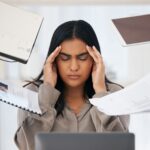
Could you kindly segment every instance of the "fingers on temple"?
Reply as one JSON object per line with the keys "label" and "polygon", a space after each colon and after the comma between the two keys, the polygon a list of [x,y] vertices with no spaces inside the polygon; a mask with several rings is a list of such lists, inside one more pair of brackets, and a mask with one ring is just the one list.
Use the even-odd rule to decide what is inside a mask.
{"label": "fingers on temple", "polygon": [[46,65],[48,63],[53,63],[55,59],[58,55],[61,49],[61,46],[60,46],[56,47],[56,48],[50,55],[47,59],[46,61]]}
{"label": "fingers on temple", "polygon": [[92,58],[94,59],[95,63],[98,63],[98,59],[97,54],[93,48],[89,46],[86,46],[87,49]]}
{"label": "fingers on temple", "polygon": [[100,51],[99,53],[95,46],[92,47],[95,52],[96,53],[98,58],[100,62],[103,62],[103,59],[101,53],[100,55]]}

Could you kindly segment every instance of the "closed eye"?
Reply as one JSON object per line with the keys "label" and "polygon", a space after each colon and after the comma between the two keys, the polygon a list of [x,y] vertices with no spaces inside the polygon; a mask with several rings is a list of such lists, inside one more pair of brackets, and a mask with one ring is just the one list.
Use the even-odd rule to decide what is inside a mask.
{"label": "closed eye", "polygon": [[[70,59],[72,57],[70,56],[62,53],[60,54],[59,55],[59,56],[61,60],[66,61]],[[77,59],[82,60],[86,60],[88,58],[89,54],[85,53],[83,54],[81,54],[77,56]]]}
{"label": "closed eye", "polygon": [[66,55],[62,54],[60,54],[60,58],[63,60],[68,60],[70,57]]}
{"label": "closed eye", "polygon": [[88,54],[86,54],[78,56],[79,59],[82,60],[86,60],[88,58]]}

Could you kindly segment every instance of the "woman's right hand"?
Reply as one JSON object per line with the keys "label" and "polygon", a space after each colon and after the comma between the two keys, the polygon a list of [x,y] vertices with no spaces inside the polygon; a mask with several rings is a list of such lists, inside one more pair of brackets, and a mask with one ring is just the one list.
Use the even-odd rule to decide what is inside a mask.
{"label": "woman's right hand", "polygon": [[52,85],[54,87],[55,87],[57,80],[57,71],[55,62],[54,62],[56,57],[57,57],[61,49],[61,46],[60,46],[56,47],[56,48],[50,55],[47,59],[44,67],[44,83],[48,83]]}

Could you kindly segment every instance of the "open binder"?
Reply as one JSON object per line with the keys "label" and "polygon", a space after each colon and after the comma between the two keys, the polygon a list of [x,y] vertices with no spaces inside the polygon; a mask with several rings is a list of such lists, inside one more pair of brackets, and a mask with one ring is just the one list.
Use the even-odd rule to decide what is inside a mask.
{"label": "open binder", "polygon": [[42,115],[42,112],[39,105],[38,100],[38,93],[25,88],[19,87],[20,86],[15,86],[6,82],[0,81],[0,101],[14,106],[19,108],[30,112],[33,113],[40,115]]}
{"label": "open binder", "polygon": [[21,9],[17,8],[13,6],[8,5],[4,3],[0,2],[0,56],[1,56],[18,61],[22,63],[27,63],[33,48],[39,32],[41,26],[43,21],[43,17],[33,13],[25,11]]}

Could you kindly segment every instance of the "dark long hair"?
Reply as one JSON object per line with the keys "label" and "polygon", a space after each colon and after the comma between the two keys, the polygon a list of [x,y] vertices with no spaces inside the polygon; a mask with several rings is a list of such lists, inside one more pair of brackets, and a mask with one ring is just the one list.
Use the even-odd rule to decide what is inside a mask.
{"label": "dark long hair", "polygon": [[[70,39],[77,38],[81,40],[87,44],[87,45],[92,46],[94,45],[100,53],[102,53],[101,52],[98,40],[96,35],[91,25],[88,23],[82,20],[79,20],[75,21],[69,21],[62,24],[56,29],[52,37],[49,49],[47,56],[48,57],[55,49],[58,46],[64,41]],[[64,86],[63,82],[61,79],[59,73],[57,77],[57,82],[55,88],[61,92],[61,93],[55,105],[55,108],[57,112],[57,117],[60,113],[61,115],[65,105],[65,103],[63,94]],[[85,83],[84,90],[85,97],[86,95],[89,99],[90,98],[95,94],[95,92],[93,88],[92,79],[91,74]],[[42,83],[44,82],[40,79],[43,75],[43,69],[36,79],[35,78],[33,82],[29,82],[38,86],[40,85],[36,83]],[[112,83],[112,82],[108,80],[106,76],[105,77],[105,82],[107,90],[109,90],[107,84],[108,83]]]}

